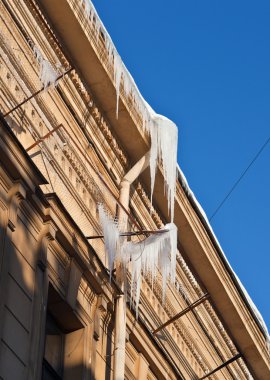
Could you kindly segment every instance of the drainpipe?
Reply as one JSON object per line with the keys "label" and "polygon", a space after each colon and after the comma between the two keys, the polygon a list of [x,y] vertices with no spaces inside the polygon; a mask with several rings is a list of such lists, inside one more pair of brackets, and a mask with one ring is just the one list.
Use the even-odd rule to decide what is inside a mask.
{"label": "drainpipe", "polygon": [[[120,295],[116,301],[115,333],[114,346],[114,373],[113,380],[124,380],[125,366],[125,353],[126,331],[126,304],[125,295]],[[150,161],[150,150],[133,166],[123,178],[120,185],[120,191],[119,200],[126,209],[129,209],[130,186],[149,165]],[[116,282],[124,292],[124,281],[122,269],[120,265],[117,265],[116,270]],[[118,219],[123,230],[126,231],[127,227],[127,217],[122,208],[119,209]]]}

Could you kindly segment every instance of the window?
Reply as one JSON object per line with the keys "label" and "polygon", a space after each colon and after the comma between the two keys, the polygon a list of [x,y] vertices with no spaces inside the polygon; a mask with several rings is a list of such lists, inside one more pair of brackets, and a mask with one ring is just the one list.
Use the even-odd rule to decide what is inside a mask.
{"label": "window", "polygon": [[70,380],[74,379],[79,380],[83,378],[83,361],[84,339],[84,329],[82,324],[77,317],[71,307],[58,293],[51,284],[49,287],[47,309],[45,333],[45,342],[43,359],[42,380]]}

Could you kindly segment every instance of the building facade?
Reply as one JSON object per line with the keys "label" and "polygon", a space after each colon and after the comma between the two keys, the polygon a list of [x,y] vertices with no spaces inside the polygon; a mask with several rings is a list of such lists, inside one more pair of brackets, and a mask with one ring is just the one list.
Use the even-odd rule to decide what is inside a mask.
{"label": "building facade", "polygon": [[[91,2],[71,0],[0,0],[0,230],[0,380],[43,379],[149,380],[176,379],[249,379],[268,380],[270,376],[270,361],[267,331],[260,316],[227,262],[207,221],[192,194],[179,168],[177,173],[174,222],[178,228],[178,247],[175,282],[167,284],[165,300],[162,295],[162,277],[157,275],[154,282],[150,275],[142,279],[140,301],[137,315],[128,290],[124,295],[115,270],[110,274],[99,217],[98,205],[102,204],[111,216],[119,215],[121,209],[127,220],[128,232],[159,230],[170,221],[164,189],[164,170],[158,165],[152,204],[149,171],[140,160],[150,149],[150,139],[144,127],[139,95],[128,96],[124,81],[127,75],[124,66],[117,86],[116,69],[112,64],[112,43]],[[126,209],[120,196],[123,180],[134,166],[138,172],[129,184],[130,190]],[[126,304],[126,321],[123,325],[116,309],[120,299]],[[115,110],[118,102],[118,118]],[[143,236],[134,236],[139,241]]]}

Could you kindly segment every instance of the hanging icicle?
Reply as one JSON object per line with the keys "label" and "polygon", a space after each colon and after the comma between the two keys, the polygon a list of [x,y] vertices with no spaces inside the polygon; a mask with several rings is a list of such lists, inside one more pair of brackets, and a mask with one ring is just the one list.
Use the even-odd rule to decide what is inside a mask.
{"label": "hanging icicle", "polygon": [[144,99],[139,90],[133,78],[124,64],[113,43],[109,34],[99,17],[91,0],[80,0],[84,7],[86,17],[93,23],[94,21],[94,27],[96,38],[98,38],[101,31],[105,42],[105,46],[107,51],[109,64],[113,66],[114,76],[114,83],[116,91],[116,117],[118,118],[119,109],[120,87],[122,82],[124,94],[127,98],[131,97],[141,115],[144,129],[151,137],[151,162],[150,166],[151,174],[151,199],[153,193],[155,180],[156,170],[159,161],[162,164],[164,173],[165,194],[168,200],[168,210],[171,216],[171,221],[173,221],[174,215],[174,201],[176,185],[177,148],[178,142],[178,131],[176,126],[172,121],[165,117],[156,113],[148,104]]}
{"label": "hanging icicle", "polygon": [[161,115],[156,114],[148,104],[149,111],[152,115],[152,123],[150,129],[151,140],[150,161],[151,189],[151,203],[154,189],[156,169],[158,164],[158,160],[162,163],[164,174],[164,183],[165,191],[168,201],[168,210],[171,216],[171,222],[174,218],[174,203],[176,188],[177,162],[177,152],[178,130],[175,124],[167,118]]}
{"label": "hanging icicle", "polygon": [[[158,162],[162,164],[164,175],[164,188],[168,201],[168,209],[170,213],[172,222],[174,215],[174,202],[176,186],[176,175],[178,131],[176,126],[172,121],[161,115],[155,113],[142,96],[131,75],[125,66],[102,22],[99,17],[91,0],[81,0],[85,11],[85,15],[93,25],[96,38],[102,33],[105,45],[107,51],[109,64],[113,66],[114,77],[113,78],[116,91],[116,117],[118,118],[119,109],[120,89],[121,83],[125,95],[127,98],[131,97],[141,115],[143,124],[143,128],[149,135],[151,139],[150,167],[151,175],[151,200],[153,192],[155,180],[156,170]],[[175,225],[171,223],[165,227],[168,231],[162,234],[152,235],[141,243],[135,244],[131,242],[124,243],[121,248],[117,247],[114,239],[116,239],[118,228],[112,220],[108,220],[108,216],[101,211],[101,214],[104,219],[103,227],[105,239],[105,243],[111,269],[113,260],[119,257],[125,268],[131,261],[132,291],[132,296],[137,308],[140,292],[141,274],[149,273],[155,279],[158,266],[162,272],[163,282],[163,294],[165,294],[165,285],[168,277],[170,277],[174,283],[176,262],[177,232]]]}
{"label": "hanging icicle", "polygon": [[109,270],[110,272],[110,279],[112,272],[113,268],[115,259],[116,259],[117,253],[119,249],[119,233],[118,226],[109,216],[104,209],[103,205],[99,203],[98,207],[99,217],[104,236],[105,244],[105,249],[107,254]]}
{"label": "hanging icicle", "polygon": [[50,85],[55,86],[58,75],[48,60],[44,58],[38,47],[34,45],[33,47],[33,51],[35,55],[37,61],[39,65],[39,78],[43,85],[44,89],[47,89]]}
{"label": "hanging icicle", "polygon": [[105,211],[102,205],[98,205],[100,221],[103,231],[105,243],[105,247],[108,257],[110,276],[112,272],[114,263],[117,261],[122,264],[122,267],[125,274],[129,269],[131,273],[131,301],[134,305],[136,309],[136,313],[138,316],[138,308],[140,295],[141,281],[141,276],[150,275],[153,282],[156,278],[159,270],[162,275],[162,286],[163,302],[165,299],[166,284],[168,279],[175,285],[176,269],[177,239],[177,227],[172,223],[168,224],[163,228],[164,232],[151,235],[144,240],[138,243],[124,241],[120,236],[118,225],[108,215]]}
{"label": "hanging icicle", "polygon": [[118,118],[119,105],[120,87],[121,80],[123,68],[122,62],[121,58],[118,53],[115,53],[114,58],[114,79],[116,91],[116,100],[117,98],[116,107],[116,117]]}
{"label": "hanging icicle", "polygon": [[162,288],[163,302],[165,299],[166,283],[169,278],[172,284],[175,284],[176,266],[177,238],[177,228],[172,222],[163,228],[164,232],[157,234],[153,234],[144,240],[138,243],[126,242],[121,246],[121,258],[123,266],[127,266],[130,262],[131,278],[131,299],[135,306],[137,316],[140,295],[141,281],[141,275],[145,276],[150,275],[153,282],[157,278],[159,268],[162,275]]}

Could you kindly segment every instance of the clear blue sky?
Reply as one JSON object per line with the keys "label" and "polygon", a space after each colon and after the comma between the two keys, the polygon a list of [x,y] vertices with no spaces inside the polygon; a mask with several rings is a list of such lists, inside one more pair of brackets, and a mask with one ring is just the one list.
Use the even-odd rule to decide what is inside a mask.
{"label": "clear blue sky", "polygon": [[[179,129],[179,163],[186,176],[193,191],[209,217],[270,135],[270,0],[228,0],[224,1],[210,0],[139,0],[135,1],[119,0],[96,0],[94,3],[119,52],[145,98],[157,112],[165,115],[175,121]],[[213,228],[232,266],[270,327],[270,256],[269,252],[270,226],[270,143],[211,222]]]}

